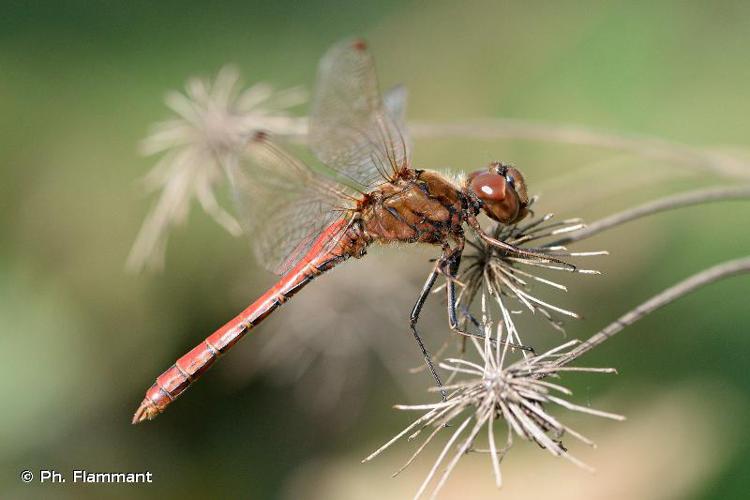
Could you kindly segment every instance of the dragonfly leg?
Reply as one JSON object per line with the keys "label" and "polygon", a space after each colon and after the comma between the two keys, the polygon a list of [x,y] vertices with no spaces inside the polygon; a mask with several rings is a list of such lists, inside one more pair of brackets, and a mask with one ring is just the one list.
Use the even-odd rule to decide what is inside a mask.
{"label": "dragonfly leg", "polygon": [[497,239],[484,232],[479,223],[475,218],[470,218],[468,221],[470,225],[484,242],[491,246],[502,250],[510,254],[535,259],[541,262],[549,262],[557,264],[561,266],[566,270],[575,272],[577,270],[576,266],[554,257],[543,253],[518,247]]}
{"label": "dragonfly leg", "polygon": [[[461,311],[478,329],[479,333],[474,333],[460,327],[457,318],[457,306],[455,290],[455,284],[453,280],[457,273],[459,268],[463,244],[452,251],[452,253],[445,257],[446,267],[445,271],[447,279],[446,287],[448,308],[449,327],[455,332],[461,335],[475,337],[483,339],[485,338],[481,324],[478,320],[471,315],[467,308]],[[508,341],[501,341],[501,345],[507,344],[509,347],[529,351],[535,353],[532,347],[513,343]],[[495,345],[496,339],[490,339],[491,343]]]}
{"label": "dragonfly leg", "polygon": [[464,305],[463,304],[460,308],[460,313],[468,319],[473,325],[479,329],[480,327],[481,329],[481,324],[471,313],[468,308]]}
{"label": "dragonfly leg", "polygon": [[[484,333],[482,333],[481,324],[465,307],[461,307],[460,313],[468,318],[473,325],[477,327],[478,331],[477,332],[473,332],[456,325],[455,327],[451,326],[451,328],[454,332],[467,337],[474,337],[482,340],[486,339]],[[500,340],[501,345],[507,345],[512,348],[527,351],[535,355],[534,347],[530,346],[519,344],[505,340]],[[493,338],[489,339],[494,348],[496,344],[497,340]]]}
{"label": "dragonfly leg", "polygon": [[443,264],[442,258],[436,262],[434,267],[427,279],[417,300],[410,314],[410,329],[424,357],[425,362],[431,373],[437,385],[440,389],[441,396],[444,401],[448,398],[446,392],[442,389],[443,385],[439,376],[436,370],[430,354],[427,350],[417,330],[416,326],[423,306],[432,289],[439,274],[439,270]]}

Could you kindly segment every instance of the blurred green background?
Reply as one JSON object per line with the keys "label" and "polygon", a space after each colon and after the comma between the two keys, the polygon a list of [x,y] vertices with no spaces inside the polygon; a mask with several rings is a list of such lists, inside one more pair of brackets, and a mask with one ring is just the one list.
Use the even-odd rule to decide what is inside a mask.
{"label": "blurred green background", "polygon": [[[0,496],[4,498],[117,498],[126,497],[357,498],[408,497],[416,491],[429,459],[393,480],[389,476],[414,447],[404,443],[369,466],[358,461],[410,421],[390,405],[428,400],[426,375],[406,372],[422,362],[407,329],[407,315],[435,251],[404,248],[382,249],[319,280],[267,322],[156,421],[131,427],[130,416],[155,376],[271,285],[275,278],[256,264],[244,241],[230,237],[198,209],[171,237],[163,273],[134,275],[124,272],[125,258],[151,202],[137,182],[155,162],[137,155],[137,145],[152,123],[170,116],[162,97],[194,75],[212,76],[224,63],[236,63],[246,82],[266,81],[280,87],[312,84],[318,59],[330,44],[353,34],[369,39],[384,86],[404,82],[410,91],[409,118],[422,121],[506,117],[648,135],[700,147],[750,148],[750,5],[746,2],[348,2],[150,2],[16,2],[3,4],[0,20],[0,389]],[[567,417],[601,446],[594,451],[571,448],[600,471],[592,476],[523,444],[505,460],[506,490],[494,490],[488,457],[468,457],[452,478],[443,497],[566,498],[746,498],[750,480],[750,405],[748,278],[737,278],[709,287],[651,316],[585,357],[585,364],[618,367],[618,377],[580,375],[567,378],[578,402],[629,416],[625,424]],[[712,264],[749,253],[748,203],[732,202],[681,210],[636,222],[581,244],[580,249],[609,249],[612,255],[585,262],[604,275],[567,280],[572,292],[546,296],[585,315],[585,320],[568,324],[568,336],[584,338],[661,289]],[[540,210],[591,220],[642,201],[689,188],[740,181],[607,149],[539,141],[461,139],[416,140],[416,165],[473,170],[495,158],[521,166],[534,193],[541,193]],[[264,336],[297,329],[312,337],[328,334],[333,352],[322,369],[328,378],[253,369],[264,351]],[[153,471],[153,485],[24,485],[17,476],[21,470]],[[436,350],[447,330],[441,300],[431,300],[423,327],[431,347]],[[532,321],[535,345],[555,345],[561,338],[541,321]],[[322,406],[328,380],[356,382]]]}

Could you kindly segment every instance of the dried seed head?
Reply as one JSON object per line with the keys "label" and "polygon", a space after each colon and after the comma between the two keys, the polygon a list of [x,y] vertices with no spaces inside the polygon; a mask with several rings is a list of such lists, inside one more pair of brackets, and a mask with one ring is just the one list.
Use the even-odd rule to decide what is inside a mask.
{"label": "dried seed head", "polygon": [[[448,359],[440,366],[451,373],[454,382],[443,388],[451,392],[446,400],[431,404],[419,405],[398,405],[397,409],[423,411],[423,415],[387,443],[364,460],[368,462],[405,435],[411,440],[428,428],[431,433],[397,474],[411,463],[441,430],[449,429],[450,437],[414,498],[420,498],[434,480],[433,496],[440,490],[462,456],[471,451],[489,453],[497,485],[501,486],[500,462],[512,446],[514,436],[534,442],[555,456],[562,457],[584,468],[591,469],[569,454],[561,439],[568,434],[593,447],[592,442],[548,413],[546,408],[553,405],[570,410],[622,421],[622,416],[577,405],[564,398],[572,394],[570,390],[548,379],[558,377],[563,371],[579,371],[613,373],[613,369],[557,367],[554,361],[579,342],[570,341],[541,355],[525,358],[504,367],[509,345],[491,341],[490,323],[484,322],[485,342],[471,339],[481,360],[477,363],[461,359]],[[506,424],[505,440],[499,447],[494,435],[496,420]],[[483,450],[474,447],[482,432],[487,434],[488,448]],[[448,461],[439,478],[436,474],[450,454]],[[497,338],[501,338],[501,328],[498,328]]]}
{"label": "dried seed head", "polygon": [[[467,242],[474,251],[465,253],[465,264],[457,276],[457,282],[465,285],[459,292],[457,303],[460,311],[468,311],[479,293],[487,293],[500,308],[507,331],[509,341],[519,344],[523,344],[513,322],[511,314],[518,311],[511,309],[515,306],[543,315],[552,327],[564,333],[562,317],[580,318],[575,312],[553,305],[538,298],[533,289],[536,284],[567,292],[567,287],[561,284],[539,276],[536,271],[542,269],[585,274],[600,274],[596,270],[564,267],[554,262],[543,262],[535,258],[511,254],[487,244],[480,237]],[[553,214],[547,214],[522,224],[508,225],[498,224],[491,232],[492,237],[512,245],[557,258],[607,255],[607,251],[587,252],[571,252],[565,246],[545,244],[531,247],[532,243],[579,230],[585,226],[579,218],[553,222]],[[530,205],[536,200],[536,196],[530,201]]]}
{"label": "dried seed head", "polygon": [[128,268],[138,271],[146,267],[157,268],[162,267],[168,231],[186,218],[190,204],[195,198],[206,212],[231,234],[237,235],[242,231],[235,218],[218,204],[214,191],[223,179],[225,168],[242,154],[247,140],[259,129],[282,135],[298,133],[299,120],[287,115],[287,109],[303,102],[306,98],[304,92],[298,88],[276,92],[271,86],[260,83],[242,90],[237,70],[231,67],[224,67],[213,82],[192,78],[186,85],[185,93],[172,92],[167,95],[166,103],[178,116],[156,125],[141,145],[141,150],[145,155],[162,154],[161,158],[144,180],[148,191],[162,191],[158,201],[144,222],[128,258]]}

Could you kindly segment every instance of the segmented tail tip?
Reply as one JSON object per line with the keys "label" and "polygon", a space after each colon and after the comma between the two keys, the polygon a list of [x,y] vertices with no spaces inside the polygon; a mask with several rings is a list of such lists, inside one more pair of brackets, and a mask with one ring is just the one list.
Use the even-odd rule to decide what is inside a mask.
{"label": "segmented tail tip", "polygon": [[132,420],[132,424],[137,424],[147,420],[153,420],[160,412],[156,406],[147,398],[142,401],[142,402],[135,413]]}

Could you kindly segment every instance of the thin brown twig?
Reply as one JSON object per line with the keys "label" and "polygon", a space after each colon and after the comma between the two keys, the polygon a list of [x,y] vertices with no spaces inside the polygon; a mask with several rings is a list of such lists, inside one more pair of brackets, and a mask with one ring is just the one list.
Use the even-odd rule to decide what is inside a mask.
{"label": "thin brown twig", "polygon": [[[710,170],[729,178],[750,178],[750,163],[730,153],[702,148],[654,137],[632,134],[623,134],[608,132],[578,125],[545,123],[511,118],[494,118],[440,123],[436,122],[410,121],[407,128],[410,135],[416,139],[432,138],[436,139],[451,138],[462,138],[486,140],[508,139],[536,141],[589,146],[615,150],[689,167],[699,170]],[[299,117],[289,131],[286,138],[299,142],[305,142],[308,125],[306,117]]]}
{"label": "thin brown twig", "polygon": [[723,186],[695,190],[666,197],[643,204],[611,215],[594,222],[579,230],[571,233],[565,237],[548,244],[548,246],[564,245],[569,243],[587,238],[611,228],[636,219],[670,210],[704,203],[744,199],[750,198],[750,186],[729,187]]}
{"label": "thin brown twig", "polygon": [[709,268],[694,275],[661,292],[619,318],[566,354],[555,361],[556,366],[565,365],[607,340],[652,312],[702,287],[720,280],[736,275],[750,272],[750,256],[725,262]]}
{"label": "thin brown twig", "polygon": [[739,178],[750,178],[750,164],[732,155],[719,151],[705,149],[649,136],[616,134],[575,125],[543,123],[516,119],[500,118],[447,123],[409,122],[409,131],[414,138],[448,138],[501,139],[518,139],[542,141],[591,146],[618,150],[703,170],[708,169],[725,176]]}

